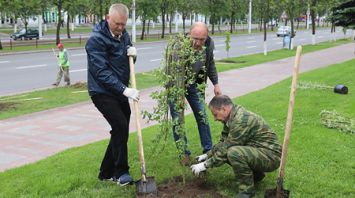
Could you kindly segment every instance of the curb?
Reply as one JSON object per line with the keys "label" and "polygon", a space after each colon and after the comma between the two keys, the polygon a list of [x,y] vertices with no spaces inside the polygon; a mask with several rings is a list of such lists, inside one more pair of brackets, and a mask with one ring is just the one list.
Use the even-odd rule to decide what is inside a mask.
{"label": "curb", "polygon": [[[26,54],[35,53],[50,52],[53,50],[51,49],[48,49],[44,50],[36,50],[28,51],[12,52],[0,53],[0,56],[13,55]],[[84,47],[74,47],[72,48],[67,48],[65,49],[72,50],[77,50],[84,49]]]}

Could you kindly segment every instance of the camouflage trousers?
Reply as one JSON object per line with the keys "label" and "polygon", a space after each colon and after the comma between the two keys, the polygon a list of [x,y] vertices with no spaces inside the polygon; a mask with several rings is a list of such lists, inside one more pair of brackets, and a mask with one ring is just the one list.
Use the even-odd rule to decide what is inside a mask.
{"label": "camouflage trousers", "polygon": [[254,185],[254,178],[255,174],[262,174],[265,172],[270,172],[275,170],[279,167],[281,154],[276,154],[276,153],[266,149],[247,146],[233,146],[228,148],[227,153],[227,163],[231,165],[233,169],[236,178],[239,185],[239,192],[244,192],[248,194],[252,194],[255,192]]}

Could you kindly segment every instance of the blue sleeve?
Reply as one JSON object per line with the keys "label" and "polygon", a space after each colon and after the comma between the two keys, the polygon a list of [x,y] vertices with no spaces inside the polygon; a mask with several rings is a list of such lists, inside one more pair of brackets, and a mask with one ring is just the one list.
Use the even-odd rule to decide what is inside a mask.
{"label": "blue sleeve", "polygon": [[126,87],[112,70],[110,66],[109,60],[109,56],[107,52],[107,45],[104,40],[98,36],[92,35],[85,46],[88,58],[88,69],[91,74],[95,79],[97,81],[105,87],[109,91],[117,95],[121,95]]}

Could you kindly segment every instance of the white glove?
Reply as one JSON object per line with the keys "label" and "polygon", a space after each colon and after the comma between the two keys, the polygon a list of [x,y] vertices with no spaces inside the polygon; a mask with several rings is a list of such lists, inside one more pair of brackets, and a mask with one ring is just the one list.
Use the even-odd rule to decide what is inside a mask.
{"label": "white glove", "polygon": [[139,91],[136,89],[130,88],[126,88],[123,93],[123,95],[124,95],[128,98],[133,99],[135,101],[139,101]]}
{"label": "white glove", "polygon": [[207,154],[203,154],[201,155],[200,155],[196,157],[195,158],[196,161],[201,162],[205,161],[207,158]]}
{"label": "white glove", "polygon": [[192,165],[190,168],[191,168],[192,172],[195,176],[199,176],[199,175],[201,172],[206,170],[208,168],[205,166],[205,162],[200,162],[202,163]]}
{"label": "white glove", "polygon": [[131,56],[136,57],[137,55],[137,51],[135,47],[129,47],[127,50],[127,56]]}

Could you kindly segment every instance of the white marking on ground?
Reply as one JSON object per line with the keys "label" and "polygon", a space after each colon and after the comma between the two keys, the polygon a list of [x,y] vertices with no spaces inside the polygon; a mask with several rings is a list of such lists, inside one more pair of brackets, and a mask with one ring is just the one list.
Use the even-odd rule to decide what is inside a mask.
{"label": "white marking on ground", "polygon": [[161,60],[163,59],[154,59],[150,60],[150,62],[162,61]]}
{"label": "white marking on ground", "polygon": [[16,67],[16,69],[29,69],[34,68],[45,67],[48,65],[46,64],[39,64],[41,65],[36,65],[24,66]]}
{"label": "white marking on ground", "polygon": [[140,48],[137,48],[137,50],[141,50],[152,49],[152,47],[144,47]]}
{"label": "white marking on ground", "polygon": [[75,70],[70,70],[70,73],[77,72],[87,71],[87,69],[79,69]]}
{"label": "white marking on ground", "polygon": [[79,56],[83,56],[87,54],[85,53],[81,53],[83,54],[75,54],[71,55],[72,57]]}
{"label": "white marking on ground", "polygon": [[72,93],[76,94],[74,93],[80,93],[87,92],[87,90],[82,90],[80,91],[73,91]]}

